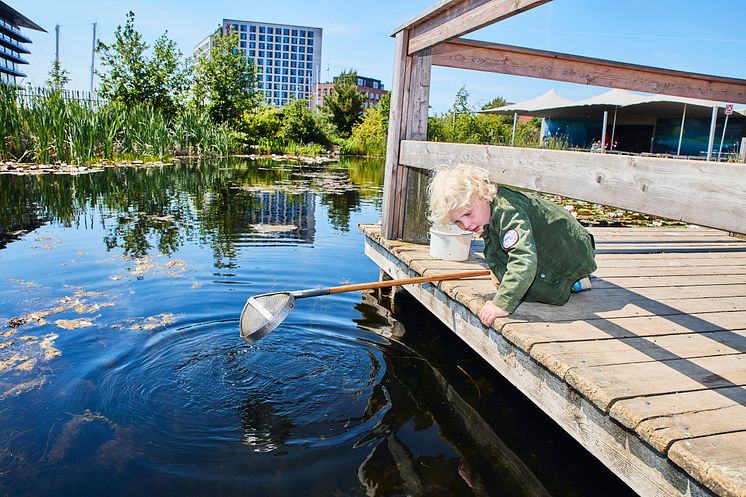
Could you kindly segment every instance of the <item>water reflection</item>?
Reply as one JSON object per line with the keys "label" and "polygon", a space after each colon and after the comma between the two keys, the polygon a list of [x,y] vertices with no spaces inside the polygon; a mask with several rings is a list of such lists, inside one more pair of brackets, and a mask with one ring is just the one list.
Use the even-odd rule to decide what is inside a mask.
{"label": "water reflection", "polygon": [[[379,292],[347,293],[303,300],[277,330],[253,345],[238,336],[239,312],[249,294],[369,281],[378,277],[378,268],[367,259],[355,224],[376,222],[380,217],[382,164],[359,161],[328,167],[239,162],[110,170],[83,177],[0,177],[0,225],[6,230],[35,230],[7,244],[0,257],[0,372],[0,495],[29,496],[105,495],[109,496],[290,495],[326,496],[467,495],[544,496],[547,488],[574,495],[616,494],[604,479],[597,486],[584,486],[590,457],[557,442],[554,454],[545,450],[547,419],[531,419],[531,437],[518,421],[532,416],[510,410],[525,400],[506,396],[495,373],[468,367],[475,354],[456,344],[422,307],[402,306]],[[570,485],[565,484],[568,466],[562,459],[581,465]],[[489,420],[492,413],[506,411],[512,414]],[[533,464],[535,454],[544,457],[544,465]]]}
{"label": "water reflection", "polygon": [[213,249],[216,261],[222,261],[223,266],[231,268],[240,248],[258,245],[288,245],[313,243],[315,235],[315,215],[316,195],[326,208],[329,221],[337,230],[349,231],[351,213],[358,211],[362,202],[380,203],[382,173],[380,161],[348,160],[334,166],[276,164],[270,161],[249,162],[238,159],[227,159],[209,164],[180,164],[143,168],[111,168],[99,173],[76,176],[41,175],[32,177],[0,175],[0,248],[46,223],[79,228],[91,228],[94,221],[89,214],[92,210],[101,212],[100,221],[107,231],[104,242],[107,249],[121,248],[126,256],[138,258],[154,253],[173,254],[188,241],[208,241]]}

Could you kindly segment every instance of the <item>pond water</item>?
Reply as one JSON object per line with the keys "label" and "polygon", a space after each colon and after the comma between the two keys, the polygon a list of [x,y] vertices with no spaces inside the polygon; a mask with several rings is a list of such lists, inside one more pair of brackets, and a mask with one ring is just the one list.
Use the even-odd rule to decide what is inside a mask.
{"label": "pond water", "polygon": [[393,299],[373,292],[339,294],[302,300],[279,328],[253,345],[239,337],[239,314],[247,297],[265,292],[332,286],[378,280],[378,268],[363,254],[363,238],[355,225],[380,220],[382,161],[348,160],[325,167],[237,160],[134,168],[113,168],[87,175],[0,176],[0,495],[27,496],[194,496],[533,495],[632,495],[631,491],[460,342],[405,292]]}

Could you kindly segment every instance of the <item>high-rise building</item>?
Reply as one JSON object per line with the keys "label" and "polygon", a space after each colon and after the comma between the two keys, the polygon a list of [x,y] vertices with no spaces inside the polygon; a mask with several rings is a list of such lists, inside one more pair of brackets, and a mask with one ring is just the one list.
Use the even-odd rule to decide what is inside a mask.
{"label": "high-rise building", "polygon": [[[257,72],[257,89],[263,92],[267,103],[280,107],[292,100],[300,99],[312,101],[314,85],[319,82],[321,69],[322,28],[229,19],[223,19],[222,23],[224,32],[232,32],[238,35],[238,49],[255,64]],[[197,45],[194,50],[194,56],[203,55],[210,47],[211,35]]]}
{"label": "high-rise building", "polygon": [[5,83],[16,84],[16,78],[22,78],[27,75],[20,70],[20,66],[29,63],[21,55],[31,53],[28,49],[24,47],[24,43],[32,43],[30,39],[21,33],[20,27],[46,32],[44,29],[5,3],[0,0],[0,82]]}
{"label": "high-rise building", "polygon": [[[379,80],[362,76],[358,76],[356,82],[358,91],[364,94],[365,98],[365,108],[377,108],[384,94],[389,93],[384,88],[384,84]],[[334,84],[339,77],[334,77],[333,82],[319,83],[314,87],[314,96],[311,103],[312,110],[318,109],[324,105],[325,98],[333,92]]]}

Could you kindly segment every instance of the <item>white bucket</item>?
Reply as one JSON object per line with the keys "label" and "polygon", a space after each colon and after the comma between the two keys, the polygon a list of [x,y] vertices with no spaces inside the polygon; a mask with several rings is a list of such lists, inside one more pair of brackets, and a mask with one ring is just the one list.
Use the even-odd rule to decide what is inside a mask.
{"label": "white bucket", "polygon": [[461,230],[454,225],[449,225],[445,226],[440,225],[431,227],[430,232],[430,255],[435,258],[444,260],[455,261],[462,261],[468,259],[472,237],[472,233]]}

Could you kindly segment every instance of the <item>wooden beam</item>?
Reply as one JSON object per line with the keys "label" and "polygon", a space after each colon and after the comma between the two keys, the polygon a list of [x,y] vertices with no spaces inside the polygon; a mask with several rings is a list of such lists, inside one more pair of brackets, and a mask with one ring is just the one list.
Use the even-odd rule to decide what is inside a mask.
{"label": "wooden beam", "polygon": [[405,192],[402,188],[406,169],[399,166],[398,162],[400,142],[402,138],[405,109],[404,101],[405,93],[406,53],[409,37],[409,30],[397,32],[395,40],[394,61],[390,107],[389,124],[386,152],[382,212],[382,236],[387,239],[395,239],[400,237],[403,230],[403,213],[401,202]]}
{"label": "wooden beam", "polygon": [[718,101],[728,103],[746,103],[746,80],[740,79],[679,71],[533,49],[464,39],[457,39],[435,46],[432,50],[432,65],[508,74],[613,88]]}
{"label": "wooden beam", "polygon": [[[406,55],[410,31],[406,30],[398,33],[396,39],[393,81],[385,166],[382,217],[382,233],[385,238],[390,239],[422,240],[426,233],[423,221],[425,213],[422,202],[416,201],[414,206],[406,206],[411,191],[413,199],[424,198],[424,192],[417,193],[426,186],[426,175],[420,171],[411,171],[399,164],[400,140],[426,140],[431,66],[430,50],[425,50],[413,56]],[[405,225],[405,217],[411,218]]]}
{"label": "wooden beam", "polygon": [[746,233],[746,168],[727,164],[690,160],[604,154],[556,150],[480,145],[461,145],[445,143],[403,141],[401,145],[400,164],[429,170],[440,165],[470,164],[488,169],[494,181],[500,184],[544,192],[738,233]]}
{"label": "wooden beam", "polygon": [[539,6],[552,0],[462,0],[441,2],[421,16],[410,22],[408,27],[412,29],[408,52],[410,55],[426,48],[432,47],[447,40],[461,36],[486,26]]}

